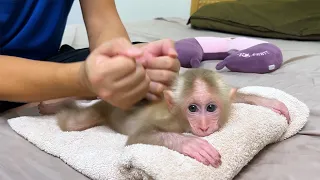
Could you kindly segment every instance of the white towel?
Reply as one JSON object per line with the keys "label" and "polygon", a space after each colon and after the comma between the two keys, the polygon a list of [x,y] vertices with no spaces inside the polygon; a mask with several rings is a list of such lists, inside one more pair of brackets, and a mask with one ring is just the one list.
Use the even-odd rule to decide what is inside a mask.
{"label": "white towel", "polygon": [[240,172],[243,167],[261,150],[268,144],[279,142],[296,134],[305,124],[309,115],[309,109],[305,104],[292,96],[284,92],[273,88],[265,87],[252,86],[239,89],[245,93],[249,93],[277,99],[285,103],[289,110],[292,123],[288,126],[285,118],[267,108],[245,104],[233,104],[231,116],[229,121],[225,127],[219,131],[205,138],[218,150],[222,157],[222,165],[218,168],[204,165],[193,159],[176,152],[163,147],[138,144],[126,147],[124,147],[127,137],[123,135],[115,133],[107,127],[96,127],[80,132],[62,132],[56,124],[56,120],[53,116],[33,117],[20,117],[11,119],[8,121],[13,130],[44,151],[58,157],[75,169],[93,179],[99,180],[110,179],[118,180],[125,179],[142,179],[179,180],[183,179],[198,180],[205,179],[226,180],[231,179]]}

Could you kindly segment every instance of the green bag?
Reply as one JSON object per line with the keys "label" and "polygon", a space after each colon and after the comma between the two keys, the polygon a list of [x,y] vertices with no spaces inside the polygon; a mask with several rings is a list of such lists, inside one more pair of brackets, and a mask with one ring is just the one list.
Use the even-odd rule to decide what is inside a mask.
{"label": "green bag", "polygon": [[244,35],[274,38],[298,40],[320,40],[320,0],[288,0],[284,1],[264,0],[266,1],[258,0],[239,0],[237,1],[228,1],[209,4],[202,7],[190,16],[188,23],[193,28],[219,31],[224,32]]}

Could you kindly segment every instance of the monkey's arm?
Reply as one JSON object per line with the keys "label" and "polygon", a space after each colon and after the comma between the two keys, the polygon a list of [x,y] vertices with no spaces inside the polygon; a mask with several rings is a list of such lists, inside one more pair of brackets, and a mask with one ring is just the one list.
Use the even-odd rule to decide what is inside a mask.
{"label": "monkey's arm", "polygon": [[257,103],[263,98],[253,95],[249,95],[238,92],[238,88],[237,91],[236,91],[234,96],[233,97],[233,102],[236,103],[244,103],[253,105],[257,105]]}
{"label": "monkey's arm", "polygon": [[271,99],[259,96],[254,95],[250,95],[238,92],[236,92],[233,98],[233,102],[236,103],[244,103],[253,105],[262,106],[266,107],[272,110],[277,113],[284,115],[288,121],[288,122],[290,121],[290,117],[289,112],[285,104],[280,101],[275,99]]}
{"label": "monkey's arm", "polygon": [[150,125],[149,127],[144,127],[139,130],[135,133],[129,136],[126,145],[139,144],[147,144],[154,145],[163,146],[195,159],[200,162],[206,165],[211,165],[217,168],[221,163],[221,157],[218,151],[210,144],[205,140],[195,136],[190,136],[172,132],[165,132],[153,129]]}
{"label": "monkey's arm", "polygon": [[176,133],[168,133],[155,130],[151,127],[145,127],[147,126],[140,128],[139,130],[129,136],[127,141],[126,145],[139,144],[148,144],[153,145],[164,146],[170,149],[174,149],[173,144],[171,140],[180,135]]}

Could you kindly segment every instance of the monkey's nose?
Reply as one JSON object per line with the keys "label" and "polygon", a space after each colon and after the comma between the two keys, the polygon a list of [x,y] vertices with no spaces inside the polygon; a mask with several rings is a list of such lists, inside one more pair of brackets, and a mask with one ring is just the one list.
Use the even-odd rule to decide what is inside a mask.
{"label": "monkey's nose", "polygon": [[199,129],[204,132],[205,132],[210,128],[208,127],[200,127]]}

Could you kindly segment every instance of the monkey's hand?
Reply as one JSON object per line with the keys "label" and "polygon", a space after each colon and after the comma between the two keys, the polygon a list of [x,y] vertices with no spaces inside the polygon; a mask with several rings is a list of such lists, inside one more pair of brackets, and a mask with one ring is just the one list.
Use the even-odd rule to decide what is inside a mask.
{"label": "monkey's hand", "polygon": [[259,100],[255,101],[256,106],[257,105],[266,107],[279,114],[285,116],[288,122],[289,125],[290,121],[290,117],[288,109],[284,103],[278,100],[274,99],[270,99],[261,97]]}
{"label": "monkey's hand", "polygon": [[175,150],[181,153],[182,154],[189,156],[206,165],[211,165],[216,168],[218,168],[221,164],[221,156],[217,150],[210,144],[205,140],[198,137],[186,136],[182,136],[180,140],[181,140],[181,142]]}
{"label": "monkey's hand", "polygon": [[138,143],[142,144],[146,144],[162,146],[166,147],[172,150],[195,159],[200,162],[206,165],[210,165],[216,168],[221,165],[221,157],[218,151],[210,144],[205,140],[198,137],[192,136],[188,136],[177,133],[168,132],[164,132],[154,131],[154,129],[146,127],[143,127],[138,131],[129,136],[126,145],[138,144]]}

